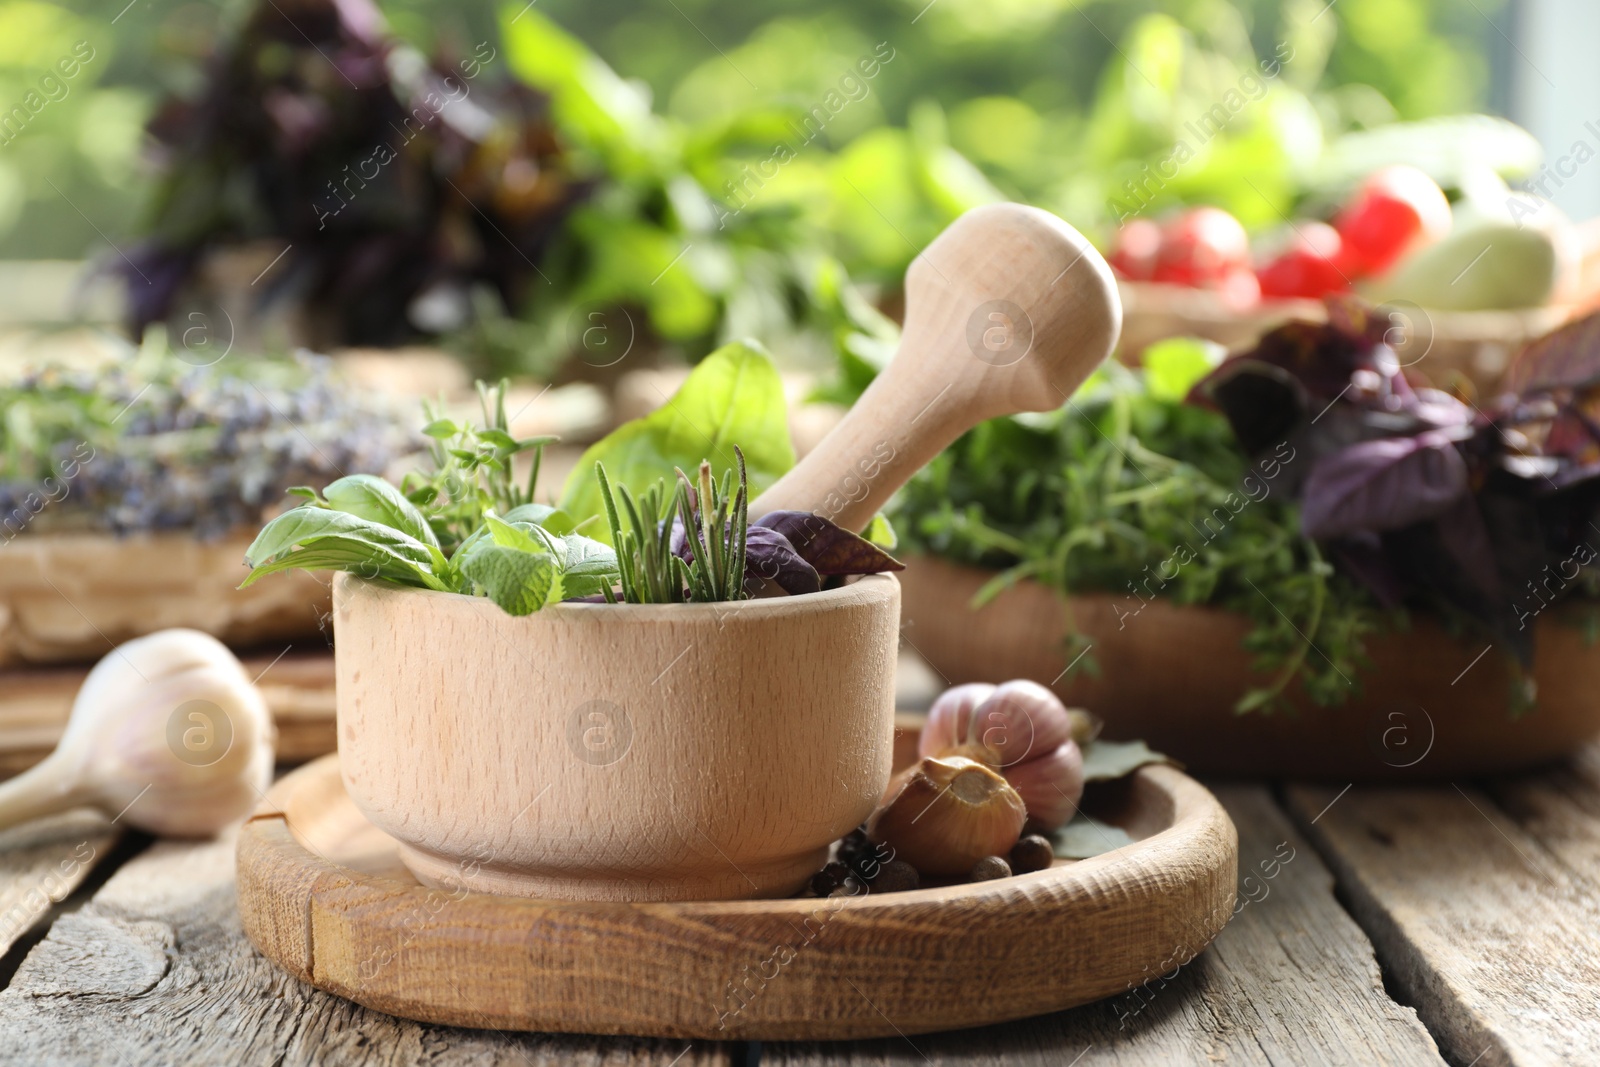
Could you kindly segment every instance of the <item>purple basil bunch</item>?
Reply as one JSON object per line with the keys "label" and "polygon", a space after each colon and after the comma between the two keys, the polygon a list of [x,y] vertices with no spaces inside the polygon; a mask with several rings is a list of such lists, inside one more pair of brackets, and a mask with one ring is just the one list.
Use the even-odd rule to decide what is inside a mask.
{"label": "purple basil bunch", "polygon": [[1527,665],[1532,659],[1533,621],[1545,607],[1584,585],[1600,531],[1600,315],[1580,320],[1528,346],[1507,375],[1507,393],[1481,403],[1409,380],[1390,341],[1394,328],[1387,314],[1343,297],[1329,301],[1327,323],[1291,322],[1264,335],[1255,349],[1227,361],[1195,386],[1189,400],[1215,407],[1229,420],[1240,446],[1254,458],[1286,442],[1294,449],[1282,483],[1299,500],[1301,533],[1321,544],[1342,571],[1365,585],[1383,604],[1455,608],[1480,624],[1492,640]]}

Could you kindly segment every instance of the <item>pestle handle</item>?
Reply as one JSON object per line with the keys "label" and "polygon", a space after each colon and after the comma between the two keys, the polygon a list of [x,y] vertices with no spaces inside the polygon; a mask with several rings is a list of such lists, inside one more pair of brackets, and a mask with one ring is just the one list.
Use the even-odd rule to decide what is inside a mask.
{"label": "pestle handle", "polygon": [[961,434],[983,420],[1026,411],[1046,411],[1060,407],[1113,348],[1120,332],[1121,309],[1111,271],[1083,235],[1049,212],[1020,204],[1002,203],[975,208],[958,218],[915,258],[906,275],[906,322],[899,351],[838,425],[805,458],[750,505],[751,519],[775,510],[813,511],[849,530],[862,530],[901,485]]}

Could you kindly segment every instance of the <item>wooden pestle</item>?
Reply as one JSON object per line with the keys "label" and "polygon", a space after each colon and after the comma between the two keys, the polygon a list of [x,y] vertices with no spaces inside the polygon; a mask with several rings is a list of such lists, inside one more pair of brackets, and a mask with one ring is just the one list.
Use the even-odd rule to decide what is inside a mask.
{"label": "wooden pestle", "polygon": [[918,255],[906,273],[906,324],[898,353],[836,427],[805,458],[751,504],[751,519],[782,508],[814,512],[851,531],[863,529],[895,490],[961,434],[983,420],[1024,411],[1045,411],[1060,407],[1113,348],[1120,332],[1121,309],[1112,275],[1103,259],[1082,235],[1050,212],[1012,202],[978,207],[962,215]]}

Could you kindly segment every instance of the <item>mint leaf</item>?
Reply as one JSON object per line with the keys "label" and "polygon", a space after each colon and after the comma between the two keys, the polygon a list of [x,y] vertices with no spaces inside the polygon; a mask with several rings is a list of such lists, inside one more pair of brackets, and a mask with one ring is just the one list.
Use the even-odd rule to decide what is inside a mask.
{"label": "mint leaf", "polygon": [[488,597],[509,614],[515,616],[528,615],[541,609],[552,596],[559,598],[561,589],[555,558],[544,552],[531,552],[487,541],[478,541],[465,557],[456,560],[461,573],[484,590]]}
{"label": "mint leaf", "polygon": [[568,597],[579,597],[595,595],[615,586],[620,578],[616,551],[601,542],[578,534],[570,534],[564,538],[565,555],[562,581]]}

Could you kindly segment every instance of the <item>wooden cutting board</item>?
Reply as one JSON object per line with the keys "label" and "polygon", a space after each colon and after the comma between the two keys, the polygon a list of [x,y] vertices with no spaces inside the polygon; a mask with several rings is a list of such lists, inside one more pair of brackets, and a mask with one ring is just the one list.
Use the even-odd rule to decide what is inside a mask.
{"label": "wooden cutting board", "polygon": [[501,1029],[743,1040],[859,1038],[962,1028],[1045,1013],[1119,994],[1182,965],[1205,947],[1233,914],[1238,836],[1224,809],[1208,791],[1172,767],[1151,766],[1085,800],[1086,810],[1127,830],[1136,842],[1095,858],[992,882],[838,898],[649,904],[557,902],[420,886],[400,862],[394,842],[368,823],[343,790],[337,756],[328,756],[284,777],[241,831],[237,855],[239,907],[244,929],[257,948],[299,979],[372,1008],[427,1022]]}
{"label": "wooden cutting board", "polygon": [[[330,650],[295,651],[276,659],[271,655],[245,657],[244,667],[260,688],[277,725],[277,761],[299,763],[335,750],[334,658]],[[0,671],[0,779],[25,770],[53,750],[65,726],[75,696],[88,672],[88,666]]]}

